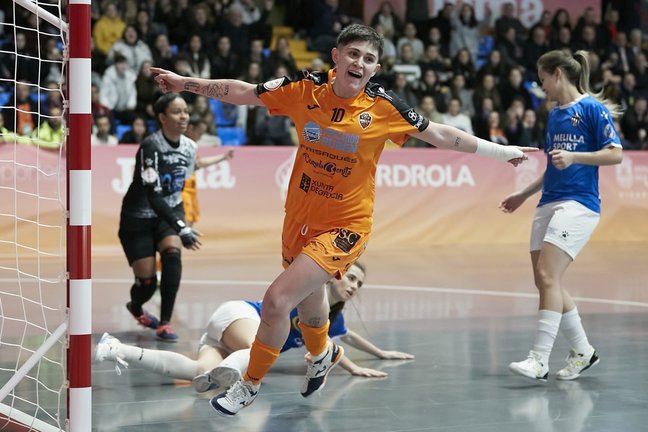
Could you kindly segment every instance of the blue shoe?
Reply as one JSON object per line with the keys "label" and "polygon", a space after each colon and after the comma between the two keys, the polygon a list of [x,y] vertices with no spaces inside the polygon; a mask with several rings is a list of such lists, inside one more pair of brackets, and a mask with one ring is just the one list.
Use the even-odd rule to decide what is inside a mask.
{"label": "blue shoe", "polygon": [[157,326],[156,333],[157,339],[166,342],[177,342],[178,337],[173,331],[169,323],[163,322]]}
{"label": "blue shoe", "polygon": [[131,302],[126,303],[126,307],[128,310],[138,322],[142,326],[156,330],[160,324],[158,318],[151,314],[146,311],[147,310],[142,309],[142,314],[138,316],[133,313],[131,309]]}

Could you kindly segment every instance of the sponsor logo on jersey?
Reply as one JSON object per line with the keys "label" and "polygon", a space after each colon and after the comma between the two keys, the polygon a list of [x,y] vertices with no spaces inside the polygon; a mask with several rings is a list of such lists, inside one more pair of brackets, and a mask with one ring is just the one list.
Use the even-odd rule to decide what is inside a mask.
{"label": "sponsor logo on jersey", "polygon": [[300,148],[308,152],[315,154],[315,155],[325,157],[334,160],[342,161],[347,162],[352,164],[356,164],[359,160],[357,158],[343,155],[340,155],[308,146],[300,143]]}
{"label": "sponsor logo on jersey", "polygon": [[285,79],[284,77],[280,77],[282,78],[278,78],[265,82],[263,85],[264,88],[269,91],[273,91],[279,88],[283,83]]}
{"label": "sponsor logo on jersey", "polygon": [[329,128],[326,128],[323,133],[321,142],[324,146],[348,153],[357,153],[359,141],[359,135],[346,133]]}
{"label": "sponsor logo on jersey", "polygon": [[334,186],[320,181],[313,180],[306,174],[302,173],[302,176],[300,182],[300,188],[307,193],[313,193],[327,199],[340,200],[344,199],[344,195],[340,193],[334,192]]}
{"label": "sponsor logo on jersey", "polygon": [[350,252],[356,244],[361,238],[361,235],[352,231],[345,229],[342,228],[334,230],[337,231],[337,235],[333,241],[333,244],[339,249],[346,253],[350,253]]}
{"label": "sponsor logo on jersey", "polygon": [[320,126],[316,123],[312,122],[308,122],[304,127],[302,133],[303,138],[308,142],[318,142],[321,138],[321,130]]}
{"label": "sponsor logo on jersey", "polygon": [[153,167],[149,167],[141,171],[141,176],[143,184],[149,185],[151,184],[155,184],[158,180],[159,178],[158,173]]}
{"label": "sponsor logo on jersey", "polygon": [[304,160],[306,164],[310,165],[317,170],[327,175],[332,176],[336,174],[340,174],[344,177],[348,177],[352,173],[352,168],[344,166],[338,167],[336,163],[328,161],[323,161],[320,159],[314,159],[310,157],[308,153],[303,153]]}
{"label": "sponsor logo on jersey", "polygon": [[367,112],[362,112],[358,118],[360,126],[364,129],[365,129],[371,124],[372,120],[372,116]]}
{"label": "sponsor logo on jersey", "polygon": [[575,114],[571,116],[570,121],[572,125],[572,126],[576,127],[580,124],[582,120],[581,116],[577,113],[575,113]]}

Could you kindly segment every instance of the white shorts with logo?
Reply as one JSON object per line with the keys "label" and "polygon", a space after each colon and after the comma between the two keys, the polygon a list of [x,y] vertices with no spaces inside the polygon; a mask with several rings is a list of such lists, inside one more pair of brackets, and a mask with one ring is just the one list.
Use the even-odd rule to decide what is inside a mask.
{"label": "white shorts with logo", "polygon": [[199,349],[206,345],[221,349],[229,353],[232,352],[221,343],[223,333],[233,322],[242,319],[251,319],[260,322],[260,317],[256,309],[251,305],[244,301],[229,301],[220,305],[214,312],[210,318],[207,325],[206,332],[201,336],[199,344]]}
{"label": "white shorts with logo", "polygon": [[565,252],[574,260],[585,245],[599,222],[600,215],[577,202],[572,200],[566,200],[549,203],[537,208],[533,221],[531,233],[530,250],[534,251],[541,250],[543,242],[551,243]]}

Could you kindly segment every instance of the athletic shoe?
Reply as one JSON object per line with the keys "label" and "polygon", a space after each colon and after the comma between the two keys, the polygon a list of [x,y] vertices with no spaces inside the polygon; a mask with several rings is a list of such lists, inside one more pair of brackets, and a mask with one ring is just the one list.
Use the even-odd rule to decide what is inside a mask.
{"label": "athletic shoe", "polygon": [[104,333],[98,343],[95,349],[95,362],[100,362],[110,360],[115,362],[115,371],[117,375],[121,375],[120,365],[128,369],[128,363],[119,356],[119,349],[120,341],[107,333]]}
{"label": "athletic shoe", "polygon": [[572,349],[566,359],[567,366],[557,372],[556,378],[559,380],[573,380],[579,377],[582,372],[599,363],[600,360],[595,349],[591,346],[592,352],[588,354],[577,353]]}
{"label": "athletic shoe", "polygon": [[327,376],[333,367],[337,365],[342,358],[344,351],[342,347],[330,341],[326,352],[320,360],[313,361],[312,357],[310,353],[306,353],[306,360],[308,364],[306,375],[301,391],[301,395],[304,397],[308,397],[313,394],[324,388]]}
{"label": "athletic shoe", "polygon": [[201,374],[195,377],[192,381],[195,390],[200,393],[218,389],[226,390],[242,377],[239,370],[235,368],[227,366],[217,366],[217,367],[206,373]]}
{"label": "athletic shoe", "polygon": [[232,416],[234,415],[243,408],[250,405],[254,401],[258,394],[260,388],[260,384],[256,385],[248,381],[238,380],[225,392],[213,397],[210,401],[210,405],[220,414],[227,416]]}
{"label": "athletic shoe", "polygon": [[509,369],[513,372],[526,377],[529,378],[541,381],[546,382],[548,377],[548,366],[543,363],[539,354],[533,351],[530,351],[527,359],[519,362],[513,362],[509,364]]}
{"label": "athletic shoe", "polygon": [[178,338],[177,334],[174,333],[171,327],[171,325],[165,322],[161,322],[158,326],[156,330],[156,336],[158,340],[166,342],[177,342]]}
{"label": "athletic shoe", "polygon": [[133,313],[131,309],[131,302],[126,303],[126,307],[131,314],[133,315],[140,325],[156,330],[160,324],[158,318],[151,314],[146,311],[147,310],[142,309],[142,314],[138,316]]}

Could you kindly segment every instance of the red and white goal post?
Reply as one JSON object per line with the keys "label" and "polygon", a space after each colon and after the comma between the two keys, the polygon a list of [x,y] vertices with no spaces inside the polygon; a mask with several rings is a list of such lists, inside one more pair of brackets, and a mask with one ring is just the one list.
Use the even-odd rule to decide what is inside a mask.
{"label": "red and white goal post", "polygon": [[[11,124],[0,125],[0,431],[57,431],[86,432],[92,430],[91,365],[91,161],[90,139],[92,123],[91,104],[91,0],[3,0],[0,10],[0,110],[3,120],[9,118]],[[63,134],[51,133],[58,121],[63,124]],[[60,57],[45,49],[60,46]]]}

